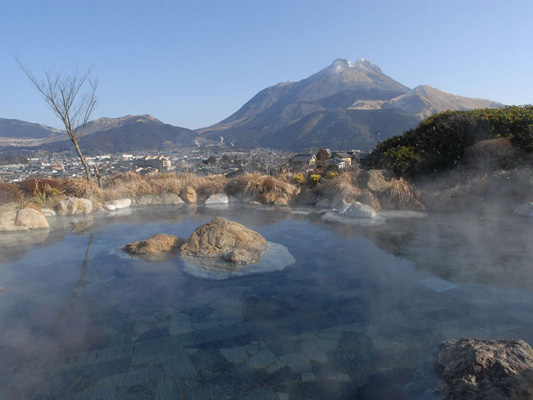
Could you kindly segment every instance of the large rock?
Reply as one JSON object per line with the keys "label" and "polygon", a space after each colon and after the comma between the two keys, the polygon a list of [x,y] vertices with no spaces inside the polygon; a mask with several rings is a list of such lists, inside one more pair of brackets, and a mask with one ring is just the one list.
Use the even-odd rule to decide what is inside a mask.
{"label": "large rock", "polygon": [[56,215],[56,212],[52,209],[48,208],[44,208],[40,210],[45,217],[52,217]]}
{"label": "large rock", "polygon": [[349,203],[345,204],[340,208],[337,211],[338,214],[344,216],[352,218],[378,218],[379,216],[377,212],[370,206],[363,204],[359,202]]}
{"label": "large rock", "polygon": [[226,260],[233,263],[246,264],[255,262],[261,259],[261,254],[268,248],[267,241],[260,234],[251,230],[240,224],[225,219],[220,217],[216,217],[211,221],[197,228],[187,241],[180,247],[180,254],[185,256],[219,258],[222,257]]}
{"label": "large rock", "polygon": [[87,199],[79,198],[72,198],[72,197],[61,201],[57,206],[57,214],[62,215],[88,214],[93,211],[93,206],[91,201]]}
{"label": "large rock", "polygon": [[112,201],[103,205],[104,208],[109,211],[113,211],[130,207],[132,203],[131,199],[127,198],[123,198],[125,199],[120,199]]}
{"label": "large rock", "polygon": [[173,193],[165,193],[161,194],[149,194],[141,196],[136,199],[136,205],[155,205],[159,204],[168,205],[174,205],[183,204],[184,202],[177,194]]}
{"label": "large rock", "polygon": [[165,258],[168,256],[172,256],[177,253],[179,249],[186,240],[167,234],[158,234],[148,239],[128,244],[121,249],[129,254],[148,259],[158,259]]}
{"label": "large rock", "polygon": [[186,186],[181,190],[180,195],[181,199],[185,202],[190,203],[196,203],[197,201],[197,195],[196,191],[193,187],[189,186]]}
{"label": "large rock", "polygon": [[492,340],[468,339],[464,339],[446,341],[440,345],[439,351],[434,358],[436,372],[441,376],[442,382],[436,386],[431,395],[430,399],[455,400],[463,399],[476,400],[520,400],[533,399],[533,350],[524,340]]}
{"label": "large rock", "polygon": [[214,194],[208,197],[205,202],[206,205],[215,204],[227,204],[229,203],[229,199],[226,193],[219,193],[218,194]]}
{"label": "large rock", "polygon": [[16,211],[11,211],[0,213],[0,231],[8,232],[9,231],[19,231],[39,229],[48,229],[49,225],[43,214],[32,208],[27,208]]}

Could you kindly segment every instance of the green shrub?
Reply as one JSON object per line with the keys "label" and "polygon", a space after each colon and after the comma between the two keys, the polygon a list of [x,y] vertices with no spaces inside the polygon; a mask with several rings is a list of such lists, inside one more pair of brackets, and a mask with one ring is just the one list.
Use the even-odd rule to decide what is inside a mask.
{"label": "green shrub", "polygon": [[407,131],[403,135],[390,138],[379,144],[369,156],[363,161],[363,166],[373,168],[389,168],[401,175],[409,176],[419,172],[424,173],[449,169],[461,164],[466,149],[483,140],[498,138],[508,138],[513,145],[527,154],[533,152],[533,106],[511,106],[499,109],[481,109],[469,111],[446,111],[429,117],[420,123],[417,128]]}

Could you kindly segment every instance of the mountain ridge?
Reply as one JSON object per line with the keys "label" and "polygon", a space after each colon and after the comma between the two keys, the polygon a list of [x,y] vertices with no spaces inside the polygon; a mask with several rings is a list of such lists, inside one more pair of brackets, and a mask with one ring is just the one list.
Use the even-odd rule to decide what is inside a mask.
{"label": "mountain ridge", "polygon": [[[100,118],[87,124],[81,145],[92,147],[99,143],[105,151],[128,151],[139,148],[144,141],[145,149],[161,148],[165,142],[191,146],[197,136],[218,142],[221,136],[239,146],[252,147],[258,144],[265,147],[299,150],[310,147],[344,147],[370,149],[377,143],[377,138],[385,139],[415,127],[421,119],[444,110],[463,110],[502,107],[503,104],[489,100],[464,97],[445,92],[427,85],[420,85],[411,89],[383,73],[380,67],[365,59],[359,58],[354,61],[338,57],[331,64],[308,77],[295,82],[282,82],[268,87],[260,91],[235,112],[216,124],[195,131],[166,124],[149,115],[128,115],[117,118]],[[46,147],[53,148],[59,147],[50,142]],[[57,140],[60,135],[46,141]]]}
{"label": "mountain ridge", "polygon": [[[468,98],[454,95],[426,85],[420,85],[412,89],[384,74],[380,67],[362,58],[353,61],[343,58],[338,58],[325,68],[297,82],[282,82],[261,90],[233,114],[216,124],[196,131],[215,140],[221,135],[236,142],[247,143],[258,142],[265,147],[280,147],[291,150],[298,150],[311,144],[323,147],[333,147],[340,143],[352,143],[352,147],[371,148],[376,144],[377,136],[369,133],[378,131],[383,139],[400,134],[405,130],[414,128],[420,120],[432,114],[449,109],[466,109],[504,106],[490,100]],[[365,111],[374,110],[370,119]],[[379,122],[380,117],[388,121],[385,125]],[[397,112],[387,112],[393,108]]]}

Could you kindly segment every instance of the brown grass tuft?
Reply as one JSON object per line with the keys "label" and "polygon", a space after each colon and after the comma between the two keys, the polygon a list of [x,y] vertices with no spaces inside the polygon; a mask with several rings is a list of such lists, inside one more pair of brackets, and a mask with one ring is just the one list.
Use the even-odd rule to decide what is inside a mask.
{"label": "brown grass tuft", "polygon": [[257,173],[252,174],[246,173],[228,181],[227,188],[228,193],[237,196],[250,195],[257,200],[264,200],[264,194],[269,193],[274,193],[277,197],[281,197],[287,200],[291,200],[300,192],[300,188],[286,181],[270,176],[264,176]]}
{"label": "brown grass tuft", "polygon": [[381,209],[381,205],[369,189],[360,189],[357,184],[357,172],[345,172],[328,180],[323,184],[319,186],[318,191],[320,195],[332,200],[342,201],[347,203],[358,202],[369,205],[373,208],[378,211]]}
{"label": "brown grass tuft", "polygon": [[397,209],[404,208],[411,206],[416,203],[419,203],[420,194],[413,184],[406,181],[402,178],[396,179],[397,178],[392,178],[390,187],[384,191],[384,198],[389,204]]}

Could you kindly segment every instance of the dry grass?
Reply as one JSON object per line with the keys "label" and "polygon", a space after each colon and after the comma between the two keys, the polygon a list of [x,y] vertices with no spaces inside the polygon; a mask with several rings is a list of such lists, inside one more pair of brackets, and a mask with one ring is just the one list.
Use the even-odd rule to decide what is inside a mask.
{"label": "dry grass", "polygon": [[62,197],[68,197],[85,198],[89,199],[93,201],[103,201],[105,196],[105,192],[99,188],[96,181],[87,182],[84,178],[67,178],[63,183],[62,188],[64,196]]}
{"label": "dry grass", "polygon": [[19,189],[15,185],[9,184],[0,183],[0,206],[5,205],[12,203],[20,203],[22,200],[22,195]]}
{"label": "dry grass", "polygon": [[322,196],[332,200],[334,199],[348,203],[355,202],[360,202],[369,205],[373,208],[378,211],[381,209],[381,205],[369,189],[361,189],[357,184],[357,172],[345,172],[330,179],[318,187],[318,193]]}
{"label": "dry grass", "polygon": [[256,173],[252,174],[246,173],[230,180],[227,184],[227,192],[232,195],[243,196],[249,195],[258,200],[264,200],[265,194],[272,193],[279,197],[289,200],[293,199],[300,192],[300,188],[284,180],[269,176],[264,176]]}
{"label": "dry grass", "polygon": [[406,181],[402,178],[397,179],[392,177],[390,188],[386,189],[383,195],[384,199],[392,206],[398,209],[407,208],[418,202],[419,203],[420,194],[413,184]]}
{"label": "dry grass", "polygon": [[189,186],[196,190],[200,199],[204,199],[213,194],[223,192],[227,183],[227,179],[223,175],[199,176],[188,173],[179,173],[181,174],[168,173],[145,175],[144,176],[131,172],[127,172],[113,177],[104,183],[104,198],[101,200],[108,200],[122,198],[130,198],[134,199],[140,196],[151,194],[156,195],[167,193],[173,193],[179,195],[182,189]]}

